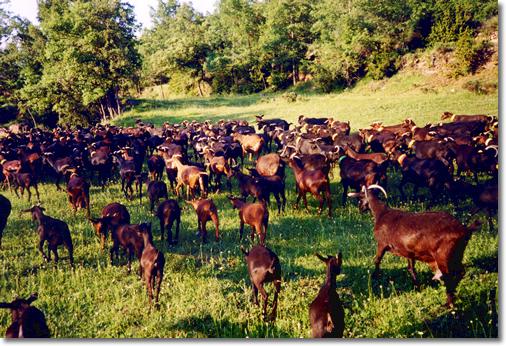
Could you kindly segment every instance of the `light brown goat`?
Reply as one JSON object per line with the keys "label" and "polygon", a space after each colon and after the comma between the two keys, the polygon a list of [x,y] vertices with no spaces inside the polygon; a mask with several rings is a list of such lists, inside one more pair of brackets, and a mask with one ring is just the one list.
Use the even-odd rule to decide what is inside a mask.
{"label": "light brown goat", "polygon": [[260,136],[256,134],[245,134],[235,133],[232,135],[234,140],[240,143],[243,151],[243,155],[250,153],[249,157],[251,161],[251,155],[255,153],[257,160],[264,145],[264,139]]}
{"label": "light brown goat", "polygon": [[179,190],[185,184],[187,188],[187,199],[195,197],[195,189],[199,186],[203,197],[207,196],[206,195],[206,186],[207,181],[206,179],[208,175],[207,173],[202,171],[199,167],[195,166],[184,165],[181,161],[181,156],[175,154],[168,162],[172,162],[177,169],[177,185],[175,189],[178,197],[180,196]]}
{"label": "light brown goat", "polygon": [[240,239],[242,239],[243,231],[245,223],[252,227],[251,240],[253,243],[255,232],[259,237],[261,245],[265,245],[265,239],[267,230],[269,215],[268,211],[264,203],[248,203],[241,199],[233,196],[228,196],[228,197],[232,204],[233,208],[239,210],[240,226]]}

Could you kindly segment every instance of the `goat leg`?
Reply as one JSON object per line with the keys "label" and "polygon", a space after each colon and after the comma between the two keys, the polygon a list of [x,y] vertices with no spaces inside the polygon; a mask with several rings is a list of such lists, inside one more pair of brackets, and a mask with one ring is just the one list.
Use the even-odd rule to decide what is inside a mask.
{"label": "goat leg", "polygon": [[240,240],[242,240],[244,225],[244,223],[242,219],[241,218],[240,225]]}
{"label": "goat leg", "polygon": [[388,248],[388,246],[382,244],[378,244],[377,251],[377,253],[374,261],[375,265],[375,270],[373,274],[373,278],[378,278],[380,273],[380,264],[382,259]]}
{"label": "goat leg", "polygon": [[270,320],[273,321],[276,319],[277,311],[278,297],[281,287],[281,282],[280,280],[276,280],[272,283],[274,283],[275,289],[273,301],[273,304],[271,313]]}
{"label": "goat leg", "polygon": [[258,288],[262,296],[263,300],[262,314],[264,318],[266,317],[267,313],[268,296],[263,285],[264,284],[260,284]]}
{"label": "goat leg", "polygon": [[305,206],[306,211],[310,212],[309,211],[308,204],[306,195],[307,193],[308,192],[303,192],[302,196],[303,200],[303,202]]}
{"label": "goat leg", "polygon": [[38,186],[36,183],[34,186],[35,192],[36,190],[37,201],[40,202],[40,197],[39,193]]}
{"label": "goat leg", "polygon": [[252,284],[252,299],[255,305],[259,306],[258,297],[258,289],[255,284]]}
{"label": "goat leg", "polygon": [[415,263],[416,263],[414,259],[408,259],[408,271],[410,274],[412,278],[414,285],[416,289],[419,289],[419,283],[417,279],[416,274]]}
{"label": "goat leg", "polygon": [[49,262],[50,258],[48,258],[43,249],[44,241],[45,240],[41,240],[40,239],[38,248],[42,255],[43,259],[47,262]]}

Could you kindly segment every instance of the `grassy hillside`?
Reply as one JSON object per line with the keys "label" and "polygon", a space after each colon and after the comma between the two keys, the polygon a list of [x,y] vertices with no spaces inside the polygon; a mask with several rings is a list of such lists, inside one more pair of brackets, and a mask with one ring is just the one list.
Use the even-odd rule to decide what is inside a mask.
{"label": "grassy hillside", "polygon": [[416,70],[409,69],[389,79],[380,81],[362,81],[355,88],[338,93],[320,94],[312,92],[295,90],[296,100],[292,101],[290,97],[292,92],[286,92],[240,96],[216,96],[203,98],[195,97],[176,97],[168,99],[151,98],[158,95],[149,89],[143,94],[149,98],[141,98],[135,101],[139,103],[114,122],[123,125],[132,125],[137,118],[159,125],[165,122],[178,122],[185,119],[206,120],[228,119],[229,118],[251,120],[258,114],[265,114],[266,118],[279,117],[295,122],[299,115],[314,116],[328,116],[351,121],[351,126],[355,129],[368,126],[372,121],[382,121],[386,123],[395,123],[408,117],[421,124],[438,121],[442,112],[447,111],[462,114],[498,114],[498,96],[497,89],[485,95],[467,90],[475,81],[482,85],[498,85],[497,65],[477,75],[458,80],[446,79],[442,81],[431,74],[423,74]]}
{"label": "grassy hillside", "polygon": [[[325,278],[325,267],[313,253],[332,254],[342,251],[344,259],[342,274],[338,276],[338,292],[345,306],[346,319],[345,338],[376,337],[413,338],[426,337],[498,337],[498,233],[484,227],[471,238],[464,257],[466,274],[457,291],[457,306],[452,312],[440,306],[445,302],[444,286],[431,280],[432,274],[426,264],[417,263],[422,288],[414,291],[404,260],[387,253],[382,264],[382,274],[378,282],[371,279],[376,243],[373,236],[371,215],[359,213],[354,201],[343,206],[339,202],[342,191],[337,172],[332,177],[332,197],[335,211],[333,219],[316,216],[316,202],[309,196],[310,212],[293,209],[295,199],[293,174],[287,169],[287,211],[279,216],[271,204],[267,244],[280,256],[283,280],[277,322],[271,323],[261,322],[260,309],[252,304],[250,284],[239,245],[250,246],[249,237],[239,241],[237,211],[232,209],[225,193],[211,194],[219,209],[222,241],[202,245],[195,235],[197,223],[194,211],[182,201],[183,215],[179,247],[168,247],[160,241],[158,221],[150,214],[147,201],[126,201],[117,182],[103,190],[96,187],[91,188],[92,214],[96,216],[106,204],[115,201],[126,204],[132,216],[132,222],[152,221],[155,245],[165,253],[166,267],[159,310],[149,310],[145,288],[135,273],[138,263],[134,261],[132,274],[127,275],[124,257],[121,264],[110,265],[108,251],[100,252],[99,241],[82,211],[74,215],[70,210],[65,193],[56,191],[53,183],[41,184],[41,200],[49,215],[65,220],[69,224],[75,247],[76,270],[69,269],[66,250],[60,249],[62,261],[57,267],[43,262],[37,247],[38,237],[29,215],[18,212],[30,205],[26,199],[19,200],[11,192],[1,192],[12,201],[13,210],[5,231],[0,256],[0,301],[10,300],[16,295],[25,296],[36,290],[40,298],[33,304],[44,311],[54,337],[64,337],[310,337],[308,305],[313,300]],[[387,81],[360,84],[355,89],[338,94],[318,95],[303,93],[300,100],[288,102],[281,94],[162,100],[143,100],[116,123],[131,124],[138,118],[160,124],[166,121],[197,120],[228,118],[253,119],[255,114],[264,113],[268,117],[279,116],[294,121],[299,114],[329,116],[351,121],[352,127],[357,128],[379,120],[389,124],[411,116],[418,124],[437,120],[443,111],[497,114],[497,94],[479,95],[458,88],[438,87],[430,92],[430,79],[413,73],[395,77]],[[418,201],[400,201],[396,185],[400,176],[391,170],[388,189],[390,205],[410,210],[426,210],[425,192]],[[456,206],[447,201],[435,208],[448,211],[467,224],[470,220],[471,200]],[[4,332],[10,322],[10,314],[4,310],[0,312],[0,333]],[[239,191],[234,179],[233,194]]]}

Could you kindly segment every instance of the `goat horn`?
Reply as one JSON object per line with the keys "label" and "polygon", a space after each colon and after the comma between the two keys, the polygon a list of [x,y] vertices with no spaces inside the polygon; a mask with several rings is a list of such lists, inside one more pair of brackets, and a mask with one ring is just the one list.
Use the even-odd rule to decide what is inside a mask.
{"label": "goat horn", "polygon": [[385,198],[388,198],[388,196],[384,188],[377,184],[373,184],[369,186],[368,185],[368,189],[373,189],[375,188],[380,190],[385,196]]}
{"label": "goat horn", "polygon": [[490,145],[486,147],[485,150],[492,149],[494,149],[496,153],[495,156],[496,158],[498,155],[498,146],[496,145]]}

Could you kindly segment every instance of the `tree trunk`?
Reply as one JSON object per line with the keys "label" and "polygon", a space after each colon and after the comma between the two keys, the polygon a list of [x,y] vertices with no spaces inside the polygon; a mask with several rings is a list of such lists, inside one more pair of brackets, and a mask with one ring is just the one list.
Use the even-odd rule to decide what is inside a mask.
{"label": "tree trunk", "polygon": [[293,86],[297,85],[296,84],[296,64],[294,63],[292,63],[292,78]]}
{"label": "tree trunk", "polygon": [[163,87],[160,83],[160,87],[162,99],[163,101],[165,98],[163,88]]}

